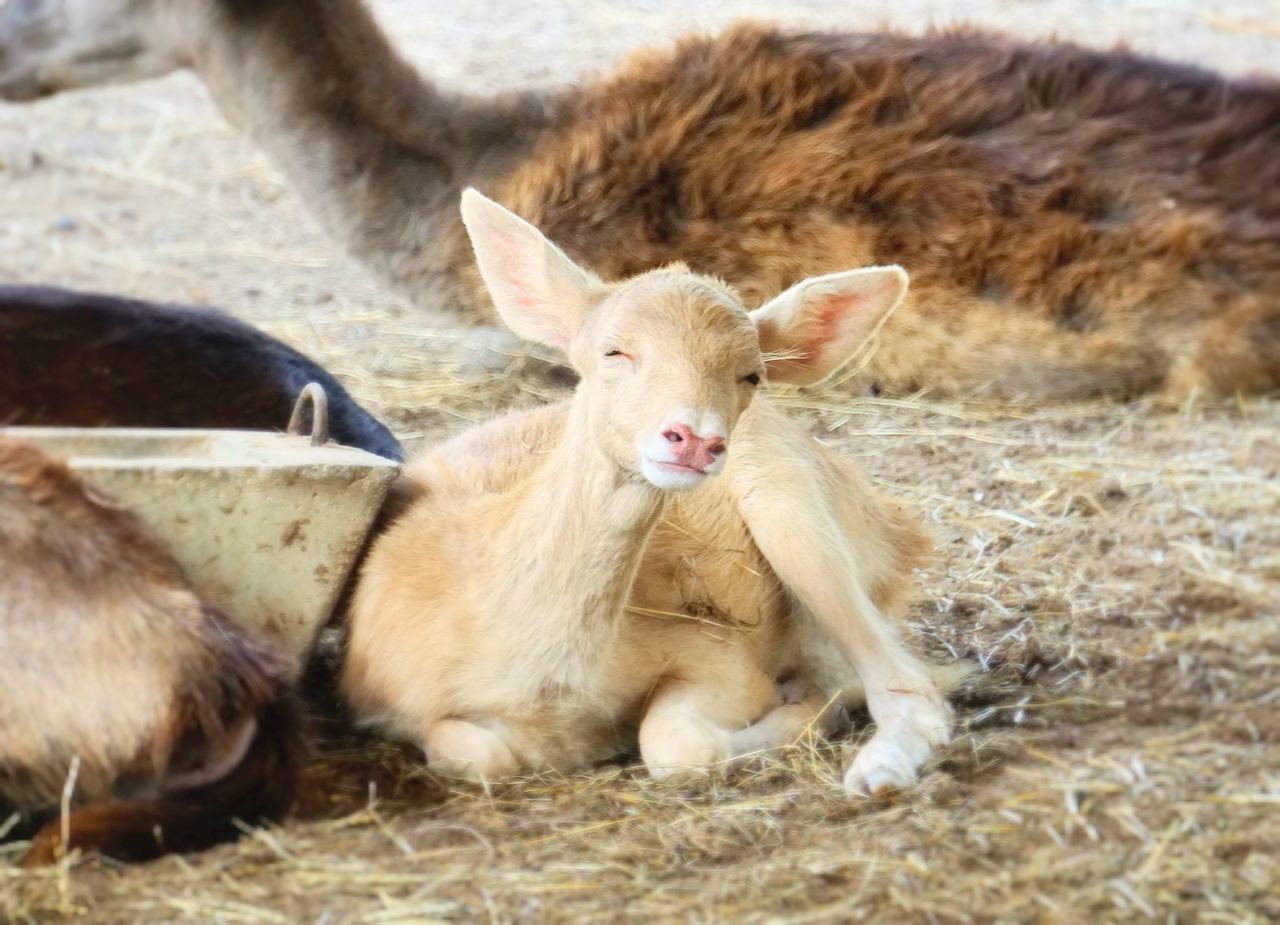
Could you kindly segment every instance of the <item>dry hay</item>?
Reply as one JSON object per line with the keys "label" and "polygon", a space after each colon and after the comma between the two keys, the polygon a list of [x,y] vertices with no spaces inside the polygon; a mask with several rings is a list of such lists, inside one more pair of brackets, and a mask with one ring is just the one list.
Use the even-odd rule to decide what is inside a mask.
{"label": "dry hay", "polygon": [[[357,735],[333,719],[322,719],[300,818],[221,849],[132,869],[92,858],[34,874],[0,866],[5,907],[15,919],[93,921],[350,922],[676,920],[729,921],[1268,921],[1280,916],[1280,832],[1274,823],[1280,788],[1276,669],[1280,658],[1280,405],[1272,400],[1170,410],[1149,404],[1017,412],[814,393],[783,398],[819,437],[861,458],[883,484],[920,507],[934,525],[939,550],[910,617],[910,637],[934,659],[971,658],[984,669],[958,696],[959,733],[918,789],[895,798],[851,802],[840,794],[840,772],[858,741],[803,742],[732,772],[681,784],[654,784],[629,765],[485,788],[435,780],[411,750]],[[408,332],[405,348],[370,364],[367,351],[329,354],[332,367],[407,432],[443,433],[511,403],[551,396],[519,379],[465,380],[447,371],[448,343]]]}

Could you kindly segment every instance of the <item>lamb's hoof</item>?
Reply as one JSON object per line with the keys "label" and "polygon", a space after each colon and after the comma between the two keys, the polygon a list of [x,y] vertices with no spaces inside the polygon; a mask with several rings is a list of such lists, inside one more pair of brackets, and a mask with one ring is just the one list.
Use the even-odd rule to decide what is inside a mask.
{"label": "lamb's hoof", "polygon": [[936,749],[950,740],[950,720],[946,709],[923,708],[913,711],[903,720],[881,729],[859,750],[844,777],[845,791],[852,796],[872,796],[908,789],[917,782],[919,769],[929,760]]}
{"label": "lamb's hoof", "polygon": [[844,776],[844,786],[846,793],[852,796],[867,798],[909,789],[917,782],[916,774],[909,758],[904,754],[895,754],[880,749],[878,753],[868,754],[868,748],[863,748]]}

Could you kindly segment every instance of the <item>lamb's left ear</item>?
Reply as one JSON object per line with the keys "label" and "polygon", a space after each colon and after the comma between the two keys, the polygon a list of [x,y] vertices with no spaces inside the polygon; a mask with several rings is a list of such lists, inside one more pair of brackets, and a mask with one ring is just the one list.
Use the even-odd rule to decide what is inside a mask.
{"label": "lamb's left ear", "polygon": [[510,329],[520,337],[565,350],[581,327],[589,309],[592,290],[601,285],[597,277],[577,265],[534,226],[472,188],[467,188],[461,196],[461,214],[475,253],[481,275],[500,315]]}
{"label": "lamb's left ear", "polygon": [[859,269],[810,278],[791,287],[751,314],[757,327],[770,381],[809,385],[821,382],[843,365],[866,340],[885,316],[897,306],[907,290],[909,276],[900,266],[884,266]]}

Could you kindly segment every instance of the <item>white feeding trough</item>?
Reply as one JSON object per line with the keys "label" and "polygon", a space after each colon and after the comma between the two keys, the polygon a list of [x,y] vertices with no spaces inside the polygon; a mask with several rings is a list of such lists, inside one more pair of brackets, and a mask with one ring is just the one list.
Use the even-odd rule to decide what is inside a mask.
{"label": "white feeding trough", "polygon": [[[221,430],[14,427],[0,428],[0,435],[23,440],[66,463],[83,483],[133,512],[164,541],[204,600],[303,665],[334,607],[399,467],[394,462],[358,449],[324,444],[326,429],[323,391],[313,384],[304,391],[287,434],[251,431]],[[296,434],[302,403],[310,397],[316,408],[316,432],[309,438]]]}

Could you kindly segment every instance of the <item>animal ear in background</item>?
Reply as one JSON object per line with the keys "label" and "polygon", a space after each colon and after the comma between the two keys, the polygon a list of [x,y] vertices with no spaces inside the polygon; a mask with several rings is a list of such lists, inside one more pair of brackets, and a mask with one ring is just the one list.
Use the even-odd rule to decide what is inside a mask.
{"label": "animal ear in background", "polygon": [[839,369],[874,332],[882,320],[897,307],[908,289],[908,274],[899,266],[882,266],[846,271],[807,279],[791,287],[751,314],[757,327],[769,381],[806,385],[818,384]]}
{"label": "animal ear in background", "polygon": [[565,350],[579,329],[589,309],[591,289],[602,284],[597,277],[577,265],[534,226],[472,188],[462,193],[461,208],[463,221],[471,241],[481,275],[502,319],[513,332],[522,338]]}

